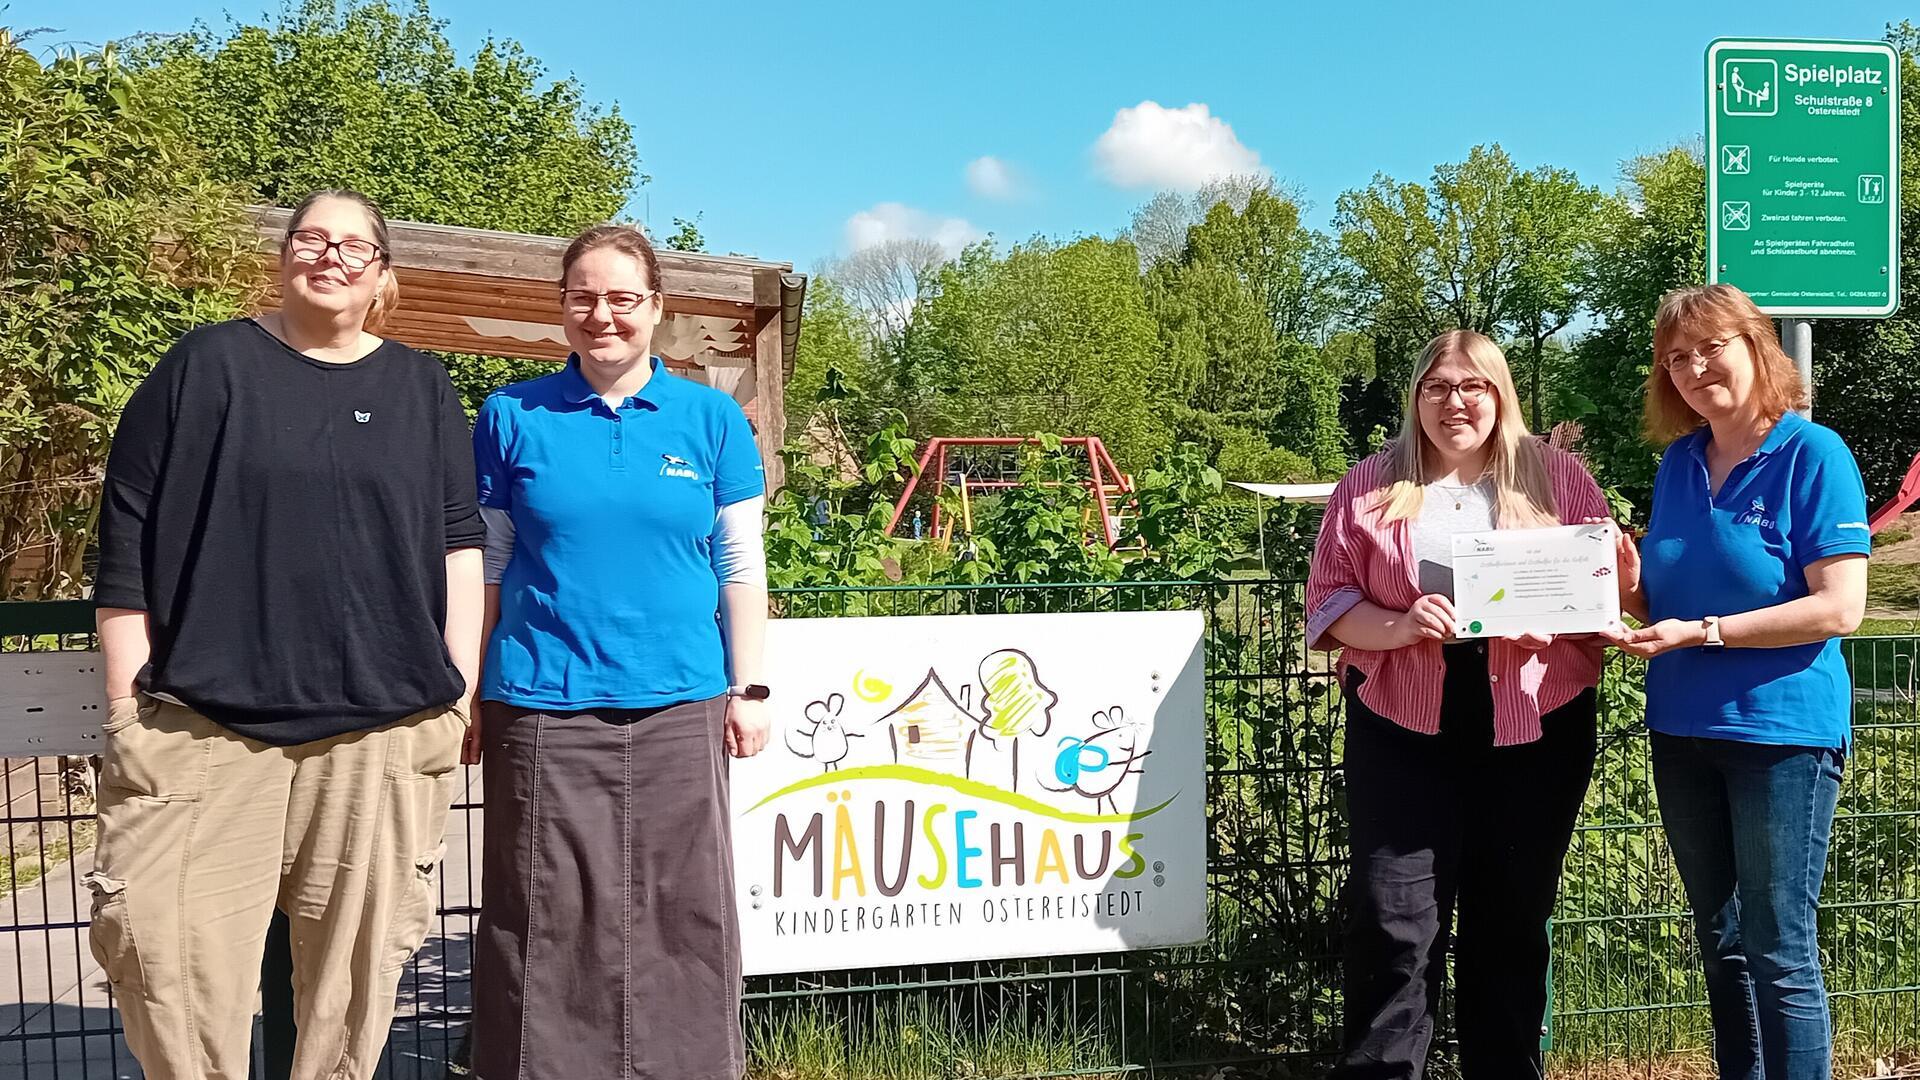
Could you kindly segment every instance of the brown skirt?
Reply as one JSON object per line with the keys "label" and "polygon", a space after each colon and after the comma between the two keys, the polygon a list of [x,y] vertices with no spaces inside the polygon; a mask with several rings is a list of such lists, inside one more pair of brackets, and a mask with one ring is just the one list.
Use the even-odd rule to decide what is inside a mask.
{"label": "brown skirt", "polygon": [[481,1080],[738,1080],[744,1074],[738,922],[734,902],[723,697],[654,709],[542,714],[487,701],[483,715],[485,801],[482,910],[474,948],[474,1073]]}

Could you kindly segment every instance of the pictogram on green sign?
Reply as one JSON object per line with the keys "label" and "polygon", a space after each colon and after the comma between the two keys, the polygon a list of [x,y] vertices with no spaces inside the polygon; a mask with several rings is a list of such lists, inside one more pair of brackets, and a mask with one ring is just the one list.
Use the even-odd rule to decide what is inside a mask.
{"label": "pictogram on green sign", "polygon": [[1769,39],[1720,39],[1707,48],[1707,281],[1732,283],[1750,294],[1768,315],[1798,317],[1886,317],[1899,303],[1899,59],[1886,43]]}

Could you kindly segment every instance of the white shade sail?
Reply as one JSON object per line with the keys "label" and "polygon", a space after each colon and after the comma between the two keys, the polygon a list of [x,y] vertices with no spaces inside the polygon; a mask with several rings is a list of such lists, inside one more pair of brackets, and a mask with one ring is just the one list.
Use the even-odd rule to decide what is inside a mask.
{"label": "white shade sail", "polygon": [[1323,504],[1328,500],[1336,485],[1331,482],[1323,483],[1285,484],[1229,481],[1232,485],[1262,496],[1287,501]]}

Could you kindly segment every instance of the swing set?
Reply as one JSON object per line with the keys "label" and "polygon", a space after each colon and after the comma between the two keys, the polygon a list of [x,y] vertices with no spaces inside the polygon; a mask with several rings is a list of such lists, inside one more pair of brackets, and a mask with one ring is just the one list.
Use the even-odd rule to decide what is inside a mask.
{"label": "swing set", "polygon": [[[923,478],[931,476],[930,537],[950,542],[957,528],[964,533],[972,532],[971,507],[972,496],[1019,486],[1019,449],[1040,444],[1040,439],[1019,437],[938,437],[929,439],[918,457],[916,471],[897,501],[885,534],[894,536]],[[1059,438],[1061,448],[1078,448],[1085,453],[1087,468],[1084,484],[1093,497],[1085,522],[1090,534],[1093,530],[1093,515],[1098,513],[1098,534],[1109,548],[1118,546],[1125,503],[1134,491],[1132,477],[1118,469],[1099,437],[1085,436]],[[958,492],[959,514],[945,513],[942,496],[949,491]]]}

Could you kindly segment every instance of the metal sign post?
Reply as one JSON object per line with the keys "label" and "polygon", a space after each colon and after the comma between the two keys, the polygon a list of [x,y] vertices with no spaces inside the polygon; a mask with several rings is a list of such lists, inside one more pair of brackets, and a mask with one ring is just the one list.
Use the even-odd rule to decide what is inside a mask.
{"label": "metal sign post", "polygon": [[1785,352],[1793,359],[1796,368],[1809,392],[1809,405],[1799,412],[1806,418],[1812,419],[1811,397],[1814,384],[1812,362],[1812,324],[1810,320],[1794,318],[1781,320],[1781,338]]}

